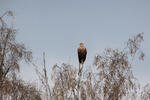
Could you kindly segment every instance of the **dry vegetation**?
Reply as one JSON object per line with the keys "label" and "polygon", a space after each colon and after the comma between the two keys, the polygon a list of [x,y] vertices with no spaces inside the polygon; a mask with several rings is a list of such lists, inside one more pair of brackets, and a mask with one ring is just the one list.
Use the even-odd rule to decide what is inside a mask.
{"label": "dry vegetation", "polygon": [[15,39],[16,37],[16,30],[10,27],[4,22],[3,17],[12,16],[13,16],[13,13],[10,11],[5,12],[0,18],[0,100],[41,100],[40,96],[40,92],[32,85],[28,83],[26,83],[22,80],[17,78],[17,74],[19,71],[20,67],[19,63],[21,60],[25,60],[27,62],[31,62],[32,60],[32,52],[27,50],[24,45],[24,44],[17,43]]}
{"label": "dry vegetation", "polygon": [[[132,72],[132,63],[137,57],[140,60],[144,60],[144,54],[140,47],[143,40],[143,33],[140,33],[135,36],[131,38],[127,41],[125,46],[122,50],[118,49],[110,49],[112,48],[105,49],[103,53],[95,56],[93,65],[91,70],[85,71],[84,68],[79,72],[77,68],[79,66],[73,67],[72,65],[63,63],[62,66],[54,65],[52,69],[51,75],[48,75],[48,71],[45,63],[45,53],[43,53],[43,63],[42,70],[39,70],[39,66],[35,64],[32,60],[32,52],[25,48],[24,44],[17,43],[15,39],[16,31],[15,29],[11,28],[4,22],[3,17],[12,16],[14,14],[10,11],[5,12],[0,18],[0,100],[150,100],[150,85],[148,84],[143,87],[141,87]],[[42,89],[40,91],[37,87],[30,83],[25,82],[17,77],[20,67],[19,62],[24,59],[27,63],[31,63],[35,68],[35,70],[40,80]]]}

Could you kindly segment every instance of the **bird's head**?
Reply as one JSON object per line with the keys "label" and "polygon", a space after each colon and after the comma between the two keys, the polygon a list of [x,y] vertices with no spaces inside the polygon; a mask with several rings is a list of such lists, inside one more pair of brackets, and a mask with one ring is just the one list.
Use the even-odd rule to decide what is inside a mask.
{"label": "bird's head", "polygon": [[84,47],[84,45],[81,41],[80,46],[80,47]]}

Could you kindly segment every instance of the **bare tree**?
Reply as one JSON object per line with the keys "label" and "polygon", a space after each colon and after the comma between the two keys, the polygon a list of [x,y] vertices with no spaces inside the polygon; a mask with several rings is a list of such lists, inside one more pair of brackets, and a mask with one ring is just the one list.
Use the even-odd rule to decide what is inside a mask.
{"label": "bare tree", "polygon": [[[25,44],[17,43],[16,40],[16,30],[12,27],[11,27],[2,19],[5,17],[9,16],[13,16],[13,15],[12,11],[7,11],[1,16],[0,17],[0,100],[37,100],[41,100],[40,97],[40,92],[33,86],[29,84],[25,84],[24,81],[17,79],[16,74],[17,76],[17,72],[19,72],[20,67],[19,63],[21,60],[25,60],[26,62],[30,62],[32,59],[32,52],[26,49],[24,45]],[[36,98],[38,99],[35,99]]]}
{"label": "bare tree", "polygon": [[48,77],[46,66],[45,57],[45,53],[43,53],[43,62],[42,71],[39,70],[39,66],[33,63],[32,63],[35,68],[36,74],[37,74],[39,79],[41,83],[43,88],[44,88],[44,91],[42,90],[44,93],[44,98],[47,100],[51,100],[52,98],[50,86],[49,79],[51,77]]}
{"label": "bare tree", "polygon": [[11,11],[7,11],[5,14],[0,17],[0,25],[1,23],[0,30],[0,81],[2,85],[2,81],[7,75],[12,73],[16,71],[19,71],[19,61],[23,59],[27,62],[31,61],[32,57],[32,52],[27,50],[24,45],[24,44],[17,43],[15,38],[16,36],[16,30],[12,28],[11,28],[4,22],[3,17],[7,16],[5,15],[9,15],[13,16],[13,13]]}
{"label": "bare tree", "polygon": [[136,36],[128,40],[127,45],[122,51],[121,51],[117,49],[113,50],[114,49],[106,49],[103,54],[104,55],[98,55],[95,57],[95,61],[94,63],[99,71],[98,73],[99,79],[99,87],[101,91],[98,93],[102,94],[103,100],[121,100],[123,96],[127,96],[130,91],[133,90],[136,92],[136,87],[135,78],[133,74],[131,69],[132,67],[132,62],[134,59],[134,58],[138,51],[139,53],[139,59],[142,60],[144,59],[144,54],[141,50],[140,48],[140,44],[143,40],[143,33],[141,33]]}
{"label": "bare tree", "polygon": [[150,100],[150,84],[146,84],[143,88],[143,90],[141,92],[141,100]]}
{"label": "bare tree", "polygon": [[16,75],[13,75],[13,77],[10,81],[10,79],[6,79],[3,81],[3,85],[0,87],[2,87],[1,89],[3,90],[1,90],[3,94],[2,99],[0,100],[42,100],[41,97],[41,93],[33,84],[27,83],[26,83],[22,80],[16,77]]}

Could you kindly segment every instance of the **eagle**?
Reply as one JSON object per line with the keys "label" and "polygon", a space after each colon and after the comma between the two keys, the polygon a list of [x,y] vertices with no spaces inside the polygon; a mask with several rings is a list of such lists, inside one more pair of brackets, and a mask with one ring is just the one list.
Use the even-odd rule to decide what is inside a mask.
{"label": "eagle", "polygon": [[[87,52],[86,48],[85,48],[83,43],[80,43],[80,47],[78,49],[78,54],[79,66],[79,73],[80,73],[83,67],[83,65],[86,59]],[[81,64],[82,66],[82,68],[80,68]]]}

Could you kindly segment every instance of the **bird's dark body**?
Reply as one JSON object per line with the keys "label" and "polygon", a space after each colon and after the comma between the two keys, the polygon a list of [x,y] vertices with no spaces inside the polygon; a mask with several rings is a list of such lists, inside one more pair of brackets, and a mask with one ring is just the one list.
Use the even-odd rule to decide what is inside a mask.
{"label": "bird's dark body", "polygon": [[86,48],[78,48],[78,55],[79,63],[82,64],[83,64],[86,59],[86,57],[87,53]]}

